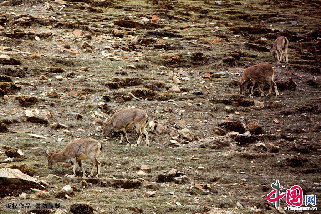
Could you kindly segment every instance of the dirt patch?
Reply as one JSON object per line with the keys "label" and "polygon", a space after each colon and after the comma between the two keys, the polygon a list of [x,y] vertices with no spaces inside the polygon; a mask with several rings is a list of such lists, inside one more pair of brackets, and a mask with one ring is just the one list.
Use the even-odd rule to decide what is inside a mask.
{"label": "dirt patch", "polygon": [[89,205],[85,204],[72,204],[70,207],[70,212],[73,214],[92,214],[94,213],[94,209]]}
{"label": "dirt patch", "polygon": [[20,86],[13,83],[5,82],[0,82],[0,96],[1,96],[9,94],[13,94],[18,93],[16,92],[22,88]]}

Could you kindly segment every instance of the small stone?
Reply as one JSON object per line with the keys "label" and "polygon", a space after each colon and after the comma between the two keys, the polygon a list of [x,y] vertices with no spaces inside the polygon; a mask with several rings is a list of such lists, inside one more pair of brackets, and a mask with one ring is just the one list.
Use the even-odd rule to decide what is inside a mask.
{"label": "small stone", "polygon": [[190,141],[191,141],[193,140],[195,136],[193,134],[188,128],[185,128],[178,131],[178,133],[184,138]]}
{"label": "small stone", "polygon": [[20,65],[21,63],[21,62],[13,58],[8,55],[3,54],[1,55],[0,56],[0,64],[13,65]]}
{"label": "small stone", "polygon": [[181,91],[179,87],[177,86],[172,86],[169,90],[169,91],[176,92],[180,92]]}
{"label": "small stone", "polygon": [[25,192],[22,192],[19,196],[19,198],[24,199],[26,199],[27,195]]}
{"label": "small stone", "polygon": [[21,89],[21,86],[17,84],[15,84],[11,82],[0,82],[0,96],[1,96],[9,94],[14,94],[19,90]]}
{"label": "small stone", "polygon": [[225,111],[229,113],[231,113],[235,110],[230,106],[225,106]]}
{"label": "small stone", "polygon": [[271,153],[278,153],[279,151],[279,146],[273,145],[272,143],[270,150]]}
{"label": "small stone", "polygon": [[258,122],[254,121],[252,122],[250,122],[247,126],[247,127],[251,134],[258,135],[263,133],[263,129],[259,124]]}
{"label": "small stone", "polygon": [[228,73],[226,72],[216,72],[212,74],[212,77],[217,78],[228,77]]}
{"label": "small stone", "polygon": [[73,192],[73,188],[69,185],[67,185],[62,188],[66,193],[70,193]]}
{"label": "small stone", "polygon": [[66,129],[64,129],[63,132],[65,135],[72,136],[72,132]]}
{"label": "small stone", "polygon": [[292,78],[288,79],[282,79],[278,81],[277,80],[277,84],[276,82],[277,86],[280,91],[289,90],[295,91],[297,86],[297,83],[294,82]]}
{"label": "small stone", "polygon": [[223,136],[226,134],[226,133],[227,132],[222,129],[218,127],[214,128],[214,133],[218,135]]}
{"label": "small stone", "polygon": [[181,145],[177,142],[179,141],[174,140],[170,140],[170,146],[178,147]]}
{"label": "small stone", "polygon": [[195,185],[191,187],[190,190],[189,189],[191,195],[206,195],[210,194],[210,186],[207,184],[193,184]]}
{"label": "small stone", "polygon": [[4,100],[8,101],[10,99],[8,95],[5,95],[3,96]]}
{"label": "small stone", "polygon": [[36,191],[36,196],[39,198],[49,198],[50,197],[50,193],[48,191],[40,190],[33,190]]}
{"label": "small stone", "polygon": [[261,152],[266,152],[267,150],[267,148],[265,144],[260,142],[258,143],[256,143],[255,146],[255,150]]}
{"label": "small stone", "polygon": [[156,128],[155,129],[157,133],[157,134],[161,134],[165,132],[167,128],[167,127],[161,124],[157,124]]}
{"label": "small stone", "polygon": [[147,173],[142,170],[140,170],[135,173],[138,175],[143,176],[147,174]]}
{"label": "small stone", "polygon": [[261,109],[265,108],[264,107],[264,102],[258,101],[259,100],[254,100],[254,104],[256,108]]}
{"label": "small stone", "polygon": [[48,174],[46,178],[49,180],[56,180],[60,178],[61,177],[59,177],[56,175],[52,174]]}
{"label": "small stone", "polygon": [[75,29],[73,32],[74,35],[78,37],[84,36],[83,35],[83,31],[79,29]]}
{"label": "small stone", "polygon": [[151,169],[148,165],[144,164],[142,165],[141,165],[140,169],[144,171],[145,172],[146,172],[150,173],[151,171]]}
{"label": "small stone", "polygon": [[33,105],[38,102],[38,99],[36,97],[26,96],[20,96],[16,97],[16,100],[18,100],[20,105],[23,107],[29,107]]}
{"label": "small stone", "polygon": [[112,34],[113,36],[122,38],[124,36],[124,32],[116,28],[112,29]]}
{"label": "small stone", "polygon": [[60,129],[61,128],[66,129],[69,127],[67,125],[58,123],[54,123],[49,126],[53,129]]}
{"label": "small stone", "polygon": [[5,158],[3,162],[11,162],[15,159],[13,158],[6,158],[6,160]]}
{"label": "small stone", "polygon": [[81,69],[83,72],[88,71],[88,67],[81,67]]}
{"label": "small stone", "polygon": [[228,131],[235,131],[240,133],[244,133],[245,132],[245,128],[243,124],[242,125],[241,121],[235,120],[231,120],[233,121],[224,121],[217,126],[224,128],[222,129],[224,129]]}
{"label": "small stone", "polygon": [[10,60],[10,56],[6,55],[2,54],[4,55],[0,55],[0,62],[5,60],[8,61]]}
{"label": "small stone", "polygon": [[48,124],[48,120],[46,119],[46,115],[42,113],[37,109],[30,109],[32,110],[26,109],[28,110],[24,110],[26,111],[24,112],[27,119],[26,120],[33,123]]}
{"label": "small stone", "polygon": [[63,68],[59,67],[51,67],[46,69],[48,69],[48,72],[53,73],[64,73],[65,71]]}
{"label": "small stone", "polygon": [[0,75],[0,82],[13,82],[10,76],[4,75]]}
{"label": "small stone", "polygon": [[59,96],[59,95],[56,91],[52,91],[48,93],[47,92],[47,96],[51,98],[58,98]]}
{"label": "small stone", "polygon": [[203,95],[203,92],[201,91],[193,91],[192,94],[197,95]]}
{"label": "small stone", "polygon": [[65,43],[64,48],[69,49],[72,47],[68,44],[66,44]]}
{"label": "small stone", "polygon": [[56,209],[54,213],[55,214],[67,214],[67,210],[60,209]]}
{"label": "small stone", "polygon": [[157,190],[161,189],[160,188],[159,184],[155,182],[148,182],[150,183],[146,183],[144,186],[146,189]]}
{"label": "small stone", "polygon": [[179,170],[173,169],[172,169],[167,172],[163,172],[158,175],[157,178],[156,182],[170,182],[174,181],[175,176],[176,177],[179,177],[183,175],[183,173],[178,171]]}
{"label": "small stone", "polygon": [[72,204],[70,207],[70,212],[73,214],[93,214],[94,212],[94,207],[93,209],[90,205],[86,204],[79,203],[77,204]]}
{"label": "small stone", "polygon": [[179,184],[183,184],[190,183],[190,179],[185,175],[181,175],[183,176],[175,177],[174,178],[174,183]]}
{"label": "small stone", "polygon": [[182,82],[178,79],[179,78],[174,77],[173,78],[173,83],[178,84]]}
{"label": "small stone", "polygon": [[3,147],[5,150],[6,157],[7,156],[10,158],[22,158],[24,156],[23,152],[19,149],[13,148],[6,146]]}
{"label": "small stone", "polygon": [[199,148],[203,148],[218,149],[222,149],[222,148],[230,146],[230,140],[229,138],[224,136],[225,137],[218,136],[220,137],[212,137],[201,139],[200,142]]}
{"label": "small stone", "polygon": [[128,64],[126,67],[130,69],[136,69],[136,65],[134,64]]}
{"label": "small stone", "polygon": [[25,116],[28,117],[38,116],[40,112],[38,109],[33,109],[31,110],[25,110]]}
{"label": "small stone", "polygon": [[1,122],[0,123],[0,133],[3,132],[7,132],[8,130],[7,125],[5,123]]}
{"label": "small stone", "polygon": [[243,134],[239,134],[232,138],[238,143],[238,145],[242,146],[247,145],[253,143],[254,143],[258,140],[257,139],[256,137],[251,135],[250,132],[246,132]]}
{"label": "small stone", "polygon": [[236,205],[239,209],[243,209],[244,208],[242,204],[239,202],[237,202]]}
{"label": "small stone", "polygon": [[156,195],[156,191],[149,191],[145,193],[147,194],[146,195],[149,197],[154,197]]}
{"label": "small stone", "polygon": [[89,185],[87,181],[86,180],[82,180],[81,183],[80,183],[83,188],[90,186]]}
{"label": "small stone", "polygon": [[75,178],[75,175],[71,174],[73,175],[70,175],[66,174],[65,177],[67,178],[71,178],[71,179]]}
{"label": "small stone", "polygon": [[55,76],[55,77],[58,81],[62,81],[63,80],[63,76],[59,75]]}
{"label": "small stone", "polygon": [[278,118],[274,118],[273,121],[274,123],[279,124],[280,122]]}
{"label": "small stone", "polygon": [[86,42],[83,42],[82,47],[82,48],[87,49],[88,48],[92,49],[92,46]]}
{"label": "small stone", "polygon": [[45,75],[41,75],[40,79],[43,80],[48,80],[48,79]]}

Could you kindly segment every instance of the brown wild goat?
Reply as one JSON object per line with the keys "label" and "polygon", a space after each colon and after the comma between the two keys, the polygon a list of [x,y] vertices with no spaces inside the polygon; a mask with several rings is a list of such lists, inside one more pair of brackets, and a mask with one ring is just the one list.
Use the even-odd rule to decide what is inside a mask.
{"label": "brown wild goat", "polygon": [[271,65],[267,63],[261,63],[250,67],[244,70],[243,74],[240,80],[240,94],[242,94],[247,87],[250,82],[252,82],[252,85],[250,91],[251,97],[253,94],[253,89],[256,83],[258,83],[258,87],[261,93],[261,96],[264,96],[264,93],[261,87],[264,83],[268,83],[270,85],[269,94],[271,94],[273,86],[277,97],[279,94],[276,84],[274,80],[274,71],[272,65]]}
{"label": "brown wild goat", "polygon": [[280,63],[284,58],[285,62],[288,62],[288,47],[289,43],[288,39],[284,36],[280,36],[275,40],[271,49],[271,51],[270,49],[272,55],[277,58],[277,59]]}
{"label": "brown wild goat", "polygon": [[[136,108],[128,108],[116,112],[113,115],[110,119],[106,120],[106,121],[103,125],[103,132],[105,136],[110,134],[112,132],[120,132],[120,131],[124,133],[127,141],[129,144],[129,142],[126,131],[131,129],[136,128],[136,131],[139,135],[137,142],[137,145],[139,145],[142,139],[142,135],[144,134],[146,138],[146,145],[149,145],[148,133],[146,129],[147,124],[148,120],[148,116],[146,112],[144,110]],[[123,139],[123,135],[121,132],[121,136],[120,143],[122,143]]]}
{"label": "brown wild goat", "polygon": [[53,163],[57,162],[70,161],[71,161],[73,165],[73,174],[76,175],[76,164],[78,163],[82,170],[83,176],[84,178],[85,176],[85,171],[81,161],[84,160],[89,159],[93,162],[93,167],[90,175],[91,177],[93,176],[95,165],[97,168],[97,173],[96,177],[98,177],[100,173],[100,162],[96,159],[99,155],[101,148],[101,142],[100,144],[97,140],[90,138],[84,138],[68,143],[60,152],[54,153],[47,153],[48,166],[51,170]]}

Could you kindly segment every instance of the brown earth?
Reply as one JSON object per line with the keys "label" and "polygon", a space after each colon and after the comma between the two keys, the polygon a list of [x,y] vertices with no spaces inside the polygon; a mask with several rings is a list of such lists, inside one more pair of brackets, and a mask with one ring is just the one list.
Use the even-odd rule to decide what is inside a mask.
{"label": "brown earth", "polygon": [[[296,0],[292,1],[256,0],[223,1],[169,0],[85,0],[54,0],[7,0],[0,2],[0,151],[0,167],[19,168],[24,172],[47,182],[50,186],[44,191],[24,188],[0,192],[0,202],[16,200],[36,200],[62,201],[68,212],[81,213],[136,213],[277,213],[272,203],[267,202],[266,197],[272,190],[270,185],[278,179],[285,190],[294,185],[301,185],[305,195],[317,194],[317,209],[321,210],[320,204],[321,182],[320,138],[321,123],[320,70],[321,52],[320,22],[321,12],[320,1]],[[98,179],[69,178],[64,175],[72,173],[70,165],[59,163],[50,171],[47,167],[45,150],[58,151],[71,140],[89,136],[101,141],[104,149],[100,157],[102,164],[102,176]],[[103,138],[100,122],[117,110],[130,106],[146,109],[151,120],[155,121],[156,127],[149,130],[152,145],[133,147],[118,144],[118,135]],[[242,69],[264,61],[271,63],[275,67],[280,96],[260,97],[258,93],[252,98],[238,94],[238,79]],[[278,63],[271,56],[269,50],[274,39],[281,35],[287,36],[290,42],[288,64]],[[24,158],[13,158],[13,162],[5,162],[7,148],[24,151]],[[74,190],[70,193],[64,193],[61,188],[69,184]],[[138,136],[131,131],[129,140],[134,143]],[[15,213],[9,210],[3,210],[3,202],[0,212]],[[285,197],[281,202],[281,208],[286,206]],[[84,166],[90,171],[89,163]]]}

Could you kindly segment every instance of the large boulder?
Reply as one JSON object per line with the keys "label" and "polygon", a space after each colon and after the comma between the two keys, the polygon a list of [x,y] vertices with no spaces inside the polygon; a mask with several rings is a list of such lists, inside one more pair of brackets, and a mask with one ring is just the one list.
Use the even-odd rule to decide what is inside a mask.
{"label": "large boulder", "polygon": [[17,196],[23,192],[26,192],[31,191],[32,187],[34,189],[44,189],[44,184],[39,181],[35,178],[23,173],[18,169],[5,168],[1,168],[3,169],[0,169],[0,198],[2,198],[8,196]]}

